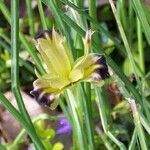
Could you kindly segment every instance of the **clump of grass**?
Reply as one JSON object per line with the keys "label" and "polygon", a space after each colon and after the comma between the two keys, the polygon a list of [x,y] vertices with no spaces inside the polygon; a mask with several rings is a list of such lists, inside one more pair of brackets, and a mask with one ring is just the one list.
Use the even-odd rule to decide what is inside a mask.
{"label": "clump of grass", "polygon": [[[20,58],[19,57],[19,48],[22,46],[27,51],[34,61],[38,73],[42,75],[45,72],[41,61],[37,54],[33,45],[29,42],[28,38],[33,38],[38,31],[35,25],[36,23],[40,24],[40,30],[50,29],[52,23],[66,38],[69,46],[75,59],[83,55],[84,49],[82,39],[89,28],[95,31],[92,37],[92,51],[96,53],[104,54],[107,60],[107,63],[110,69],[110,79],[106,81],[104,87],[98,87],[92,84],[86,83],[78,84],[64,92],[59,104],[63,112],[71,124],[73,131],[72,135],[73,137],[73,149],[89,150],[102,149],[137,149],[141,148],[143,150],[149,149],[150,145],[148,141],[150,132],[150,128],[149,124],[150,120],[150,113],[149,94],[150,96],[149,69],[147,63],[149,63],[145,56],[148,52],[150,44],[150,36],[149,11],[145,4],[139,0],[133,0],[129,1],[121,0],[116,1],[115,3],[111,0],[104,6],[109,8],[106,13],[111,14],[111,20],[114,26],[113,31],[109,26],[110,24],[106,20],[98,19],[97,14],[96,0],[89,0],[89,4],[87,8],[84,7],[84,0],[74,0],[68,1],[56,0],[37,0],[37,4],[39,16],[36,13],[32,8],[31,1],[26,0],[26,6],[28,18],[28,23],[29,35],[22,32],[22,28],[19,28],[19,1],[17,0],[11,2],[11,12],[7,7],[3,1],[0,1],[0,10],[11,29],[11,36],[5,36],[5,28],[2,28],[3,34],[0,35],[0,48],[11,52],[12,63],[11,68],[12,89],[18,105],[19,110],[16,110],[10,102],[6,98],[0,91],[0,101],[22,126],[24,128],[18,136],[12,145],[17,144],[19,140],[26,132],[31,138],[37,149],[42,150],[46,149],[38,135],[26,110],[20,91],[19,65],[21,64],[33,75],[33,66]],[[114,83],[117,87],[117,91],[122,96],[117,103],[114,97],[113,100],[115,106],[112,106],[108,94],[108,87]],[[44,14],[45,9],[49,9],[54,17],[54,21]],[[129,80],[132,74],[135,78],[136,83],[133,83]],[[58,117],[46,116],[47,119],[61,119]],[[8,145],[2,144],[0,148],[3,149]],[[40,116],[40,120],[45,119],[45,116]],[[63,7],[68,8],[64,11]],[[131,129],[127,127],[131,125]],[[40,19],[40,22],[35,21]],[[96,119],[98,122],[94,123]]]}

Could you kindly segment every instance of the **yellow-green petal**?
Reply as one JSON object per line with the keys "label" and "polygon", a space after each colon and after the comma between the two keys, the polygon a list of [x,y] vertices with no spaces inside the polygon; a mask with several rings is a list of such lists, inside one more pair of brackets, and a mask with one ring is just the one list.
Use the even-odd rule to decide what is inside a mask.
{"label": "yellow-green petal", "polygon": [[61,37],[58,33],[53,30],[52,32],[52,36],[50,37],[47,35],[46,34],[44,38],[40,38],[36,39],[37,45],[38,46],[36,46],[40,53],[44,62],[47,66],[47,72],[54,72],[58,75],[62,77],[67,77],[71,69],[71,63],[67,52],[66,51],[66,47],[64,47],[64,42],[65,42],[63,37]]}
{"label": "yellow-green petal", "polygon": [[107,67],[105,59],[103,55],[100,55],[92,53],[90,54],[89,54],[78,59],[77,60],[75,63],[73,68],[70,74],[70,78],[71,82],[83,81],[94,82],[94,83],[96,82],[100,82],[105,79],[109,75],[108,71],[108,67]]}

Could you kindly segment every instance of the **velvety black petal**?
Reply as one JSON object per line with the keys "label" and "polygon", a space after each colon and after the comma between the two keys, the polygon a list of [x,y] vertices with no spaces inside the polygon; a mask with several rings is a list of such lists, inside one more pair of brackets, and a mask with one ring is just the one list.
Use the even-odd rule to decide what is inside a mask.
{"label": "velvety black petal", "polygon": [[41,89],[38,89],[31,91],[30,94],[33,95],[37,102],[42,105],[48,106],[51,107],[49,106],[53,103],[54,99],[54,96],[49,95],[51,94],[44,93],[46,94],[42,94],[41,95],[42,91]]}
{"label": "velvety black petal", "polygon": [[107,66],[105,57],[102,55],[98,55],[99,58],[98,59],[96,62],[96,63],[101,65],[101,67],[95,70],[97,74],[98,73],[99,74],[102,80],[103,80],[110,76],[108,70],[108,66]]}
{"label": "velvety black petal", "polygon": [[41,32],[35,37],[35,41],[36,40],[40,38],[46,38],[46,34],[50,37],[52,37],[52,30],[45,30]]}

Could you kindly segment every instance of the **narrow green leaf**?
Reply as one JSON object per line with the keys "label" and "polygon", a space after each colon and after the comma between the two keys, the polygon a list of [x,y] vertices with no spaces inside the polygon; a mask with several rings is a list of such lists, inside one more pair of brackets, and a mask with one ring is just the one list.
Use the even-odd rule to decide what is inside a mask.
{"label": "narrow green leaf", "polygon": [[145,9],[147,9],[144,5],[144,1],[138,0],[132,0],[133,6],[134,9],[142,25],[143,29],[144,32],[147,40],[150,46],[150,26],[147,19],[145,12],[144,8]]}

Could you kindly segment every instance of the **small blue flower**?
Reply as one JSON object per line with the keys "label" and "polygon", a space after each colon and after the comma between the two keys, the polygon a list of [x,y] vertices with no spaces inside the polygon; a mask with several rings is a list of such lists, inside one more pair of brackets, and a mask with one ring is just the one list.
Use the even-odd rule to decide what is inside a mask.
{"label": "small blue flower", "polygon": [[[72,132],[72,128],[70,123],[69,122],[66,118],[64,118],[59,120],[58,120],[57,124],[58,126],[58,130],[57,128],[56,134],[60,135],[61,134],[67,134]],[[64,114],[60,114],[59,116],[64,116]]]}

